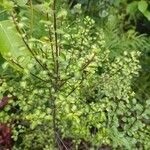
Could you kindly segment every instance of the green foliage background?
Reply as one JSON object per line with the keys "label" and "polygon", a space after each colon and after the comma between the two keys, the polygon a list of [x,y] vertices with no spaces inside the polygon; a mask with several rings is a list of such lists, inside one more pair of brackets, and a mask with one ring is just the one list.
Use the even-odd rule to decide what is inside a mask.
{"label": "green foliage background", "polygon": [[150,103],[149,76],[149,50],[150,44],[148,35],[136,33],[136,23],[138,19],[144,17],[149,22],[149,2],[145,0],[131,2],[126,0],[122,1],[117,0],[111,1],[103,0],[98,3],[95,1],[62,1],[57,1],[55,9],[53,0],[37,0],[31,1],[22,0],[6,1],[1,0],[0,15],[0,50],[1,54],[0,59],[0,99],[4,96],[16,96],[18,100],[10,100],[8,105],[2,110],[0,110],[0,123],[6,123],[12,128],[14,144],[13,149],[15,150],[30,149],[35,150],[39,149],[48,150],[61,149],[65,144],[66,139],[72,142],[72,149],[80,149],[83,142],[86,146],[81,149],[96,150],[106,145],[112,149],[139,149],[148,150],[150,147],[150,133],[149,118],[150,112],[149,107]]}

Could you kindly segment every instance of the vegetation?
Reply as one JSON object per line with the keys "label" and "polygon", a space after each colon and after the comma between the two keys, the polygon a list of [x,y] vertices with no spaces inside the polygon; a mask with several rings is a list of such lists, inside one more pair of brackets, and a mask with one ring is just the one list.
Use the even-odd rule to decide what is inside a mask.
{"label": "vegetation", "polygon": [[149,64],[150,30],[149,26],[150,22],[150,4],[148,0],[139,0],[135,1],[123,0],[102,0],[98,2],[89,0],[4,0],[0,0],[0,101],[0,149],[25,150],[59,150],[100,150],[107,149],[118,150],[150,150],[150,122],[149,118],[150,114],[150,103]]}

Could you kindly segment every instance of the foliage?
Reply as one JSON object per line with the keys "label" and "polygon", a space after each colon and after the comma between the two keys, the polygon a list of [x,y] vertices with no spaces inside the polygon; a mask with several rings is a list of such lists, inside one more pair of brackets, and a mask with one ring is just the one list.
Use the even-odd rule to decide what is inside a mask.
{"label": "foliage", "polygon": [[148,9],[148,5],[149,3],[145,0],[141,0],[139,1],[134,1],[128,4],[127,9],[127,13],[132,14],[134,14],[134,16],[137,11],[138,9],[150,22],[150,11]]}
{"label": "foliage", "polygon": [[[127,12],[125,13],[132,15],[138,12],[139,10],[149,21],[150,13],[148,9],[149,1],[147,0],[135,0],[131,1],[127,0],[105,0],[99,1],[83,0],[69,0],[69,4],[72,6],[73,6],[78,3],[80,3],[82,6],[84,12],[94,13],[92,14],[96,15],[97,13],[97,17],[99,14],[99,17],[105,17],[109,15],[110,10],[114,9],[112,8],[114,7],[119,9],[114,11],[118,12],[125,11]],[[123,10],[120,9],[124,8],[123,9]],[[120,7],[122,8],[119,8]]]}
{"label": "foliage", "polygon": [[[18,34],[16,29],[13,23],[14,22],[8,21],[1,21],[0,26],[0,32],[1,38],[0,43],[1,55],[2,53],[3,57],[7,59],[7,61],[9,61],[13,63],[13,66],[16,61],[20,61],[21,65],[22,67],[23,65],[23,67],[27,65],[26,63],[29,61],[30,61],[30,55],[29,51],[28,51],[26,46],[21,38]],[[21,56],[25,56],[26,54],[26,56],[24,60],[20,60]],[[18,50],[19,48],[19,52]]]}
{"label": "foliage", "polygon": [[[140,60],[141,55],[140,51],[144,50],[148,47],[145,38],[136,34],[134,30],[130,30],[125,33],[118,26],[118,22],[114,23],[113,27],[109,22],[101,29],[92,18],[88,16],[82,15],[80,5],[75,6],[76,12],[72,16],[72,10],[68,9],[66,3],[62,1],[49,1],[39,1],[38,5],[36,1],[31,2],[21,1],[7,1],[3,2],[3,9],[7,9],[7,13],[11,21],[0,21],[0,27],[5,24],[4,33],[0,28],[0,33],[2,37],[0,41],[7,44],[0,44],[0,51],[2,55],[7,61],[2,66],[2,70],[0,73],[0,97],[6,96],[11,97],[16,95],[16,99],[11,99],[6,107],[0,113],[0,122],[9,124],[12,128],[12,137],[14,141],[14,150],[29,149],[37,150],[38,149],[48,150],[53,149],[59,149],[64,143],[64,139],[70,139],[73,144],[72,148],[77,150],[83,141],[90,144],[89,148],[97,149],[103,145],[109,145],[114,149],[149,149],[149,127],[147,121],[150,114],[148,107],[150,106],[149,99],[145,99],[144,104],[141,97],[137,99],[137,93],[134,84],[135,80],[141,71]],[[15,27],[8,28],[12,22]],[[11,43],[14,43],[12,48]]]}
{"label": "foliage", "polygon": [[125,31],[129,29],[137,29],[135,30],[141,33],[150,34],[150,30],[149,28],[150,24],[150,20],[149,19],[150,15],[149,6],[150,4],[148,0],[103,0],[96,1],[88,0],[69,0],[72,11],[72,13],[76,12],[76,4],[81,6],[82,10],[82,14],[88,15],[95,19],[95,20],[104,26],[106,25],[104,24],[108,22],[110,23],[112,19],[115,21],[119,22],[120,26],[119,27],[124,29]]}

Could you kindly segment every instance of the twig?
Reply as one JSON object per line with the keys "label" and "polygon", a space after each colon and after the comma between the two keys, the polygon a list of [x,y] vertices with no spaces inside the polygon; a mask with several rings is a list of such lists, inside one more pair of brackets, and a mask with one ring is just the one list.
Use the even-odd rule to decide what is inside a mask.
{"label": "twig", "polygon": [[59,136],[59,135],[56,131],[56,134],[58,138],[62,144],[65,149],[68,150],[68,149],[62,140]]}
{"label": "twig", "polygon": [[[40,80],[43,82],[47,82],[46,83],[48,82],[45,80],[44,80],[36,75],[30,72],[29,72],[31,75]],[[11,62],[18,66],[20,68],[24,70],[24,68],[19,64],[13,60],[11,60]]]}
{"label": "twig", "polygon": [[[58,89],[58,85],[59,73],[59,63],[58,59],[59,55],[58,45],[57,36],[57,30],[56,32],[57,28],[56,11],[56,0],[53,0],[52,11],[53,9],[53,14],[54,30],[55,45],[56,57],[56,61],[54,73],[57,77],[56,76],[54,88],[56,93],[57,93]],[[57,133],[56,129],[57,131],[56,126],[56,96],[53,96],[52,101],[53,109],[52,114],[53,120],[53,124],[54,140],[54,145],[55,145],[57,141],[57,138],[56,131]]]}
{"label": "twig", "polygon": [[59,77],[59,59],[58,61],[59,55],[58,41],[57,29],[57,25],[56,14],[56,0],[54,0],[53,3],[53,14],[54,28],[55,44],[56,58],[56,69],[57,81]]}
{"label": "twig", "polygon": [[[54,51],[52,43],[52,38],[50,28],[49,24],[48,26],[49,36],[50,46],[51,44],[52,55],[53,61],[55,64],[55,58]],[[47,19],[49,22],[49,16],[47,12]]]}
{"label": "twig", "polygon": [[[48,69],[43,66],[43,65],[37,58],[34,54],[32,50],[28,44],[23,36],[21,36],[24,43],[29,51],[32,55],[33,57],[40,66],[45,70],[49,71],[50,70],[46,70]],[[18,26],[17,22],[15,20],[14,14],[12,14],[13,21],[16,27],[16,28],[20,35],[22,35],[22,32]]]}
{"label": "twig", "polygon": [[90,59],[84,64],[83,65],[81,69],[79,70],[82,71],[83,71],[91,64],[95,57],[95,54],[94,54],[91,59]]}
{"label": "twig", "polygon": [[79,84],[74,87],[69,93],[66,97],[66,98],[72,94],[79,86],[80,88],[80,86],[82,83],[84,79],[82,79],[79,83]]}

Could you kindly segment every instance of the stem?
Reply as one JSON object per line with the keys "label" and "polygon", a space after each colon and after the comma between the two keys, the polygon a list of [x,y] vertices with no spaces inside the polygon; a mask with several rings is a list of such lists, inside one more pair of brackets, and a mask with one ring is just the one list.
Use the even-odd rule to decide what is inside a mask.
{"label": "stem", "polygon": [[55,46],[56,58],[56,69],[55,67],[56,71],[55,69],[56,72],[55,72],[57,76],[57,80],[58,82],[59,74],[59,63],[58,59],[59,55],[58,42],[57,28],[57,24],[56,13],[56,0],[53,0],[53,14],[54,28],[54,36],[55,40],[54,38],[55,42]]}
{"label": "stem", "polygon": [[91,64],[95,57],[95,53],[90,60],[89,58],[88,61],[84,64],[83,65],[81,69],[79,70],[82,71],[85,69]]}
{"label": "stem", "polygon": [[[50,71],[49,70],[46,65],[42,64],[42,63],[36,56],[28,44],[26,40],[22,35],[23,33],[21,29],[19,27],[15,19],[15,13],[12,14],[13,21],[18,32],[20,34],[23,41],[28,50],[31,54],[35,60],[41,67],[42,69],[48,71],[48,74],[50,78],[52,75]],[[52,82],[51,79],[50,81]]]}
{"label": "stem", "polygon": [[22,35],[23,34],[19,27],[18,26],[17,22],[15,21],[15,17],[13,13],[12,15],[13,21],[18,32],[21,36],[22,39],[28,50],[32,55],[36,62],[45,70],[46,70],[42,63],[37,59],[37,58],[28,44],[25,39]]}
{"label": "stem", "polygon": [[[49,39],[51,46],[52,56],[54,64],[55,64],[55,59],[53,46],[52,41],[52,37],[50,28],[50,24],[48,27],[49,32],[48,30],[49,34]],[[47,12],[47,19],[49,22],[49,16]]]}
{"label": "stem", "polygon": [[[29,72],[32,76],[36,78],[45,83],[49,82],[45,80],[44,80],[36,75],[30,72]],[[16,65],[21,69],[24,70],[24,68],[19,64],[13,60],[9,60]]]}
{"label": "stem", "polygon": [[57,144],[57,138],[56,131],[57,133],[56,128],[56,97],[53,97],[52,102],[53,111],[52,109],[53,124],[53,128],[54,140],[53,138],[54,142],[54,149],[56,144]]}
{"label": "stem", "polygon": [[[59,63],[58,59],[59,55],[58,42],[57,28],[57,24],[56,11],[56,0],[53,0],[52,11],[53,9],[53,19],[54,35],[55,51],[55,57],[56,61],[55,59],[56,62],[54,70],[54,74],[56,75],[54,88],[55,90],[55,94],[57,95],[56,93],[58,92],[59,84],[58,86],[59,82],[58,84],[59,78]],[[57,145],[59,146],[57,142],[57,136],[56,132],[57,134],[56,119],[56,102],[57,98],[55,95],[53,98],[53,109],[52,114],[53,120],[53,124],[54,140],[54,146]]]}

